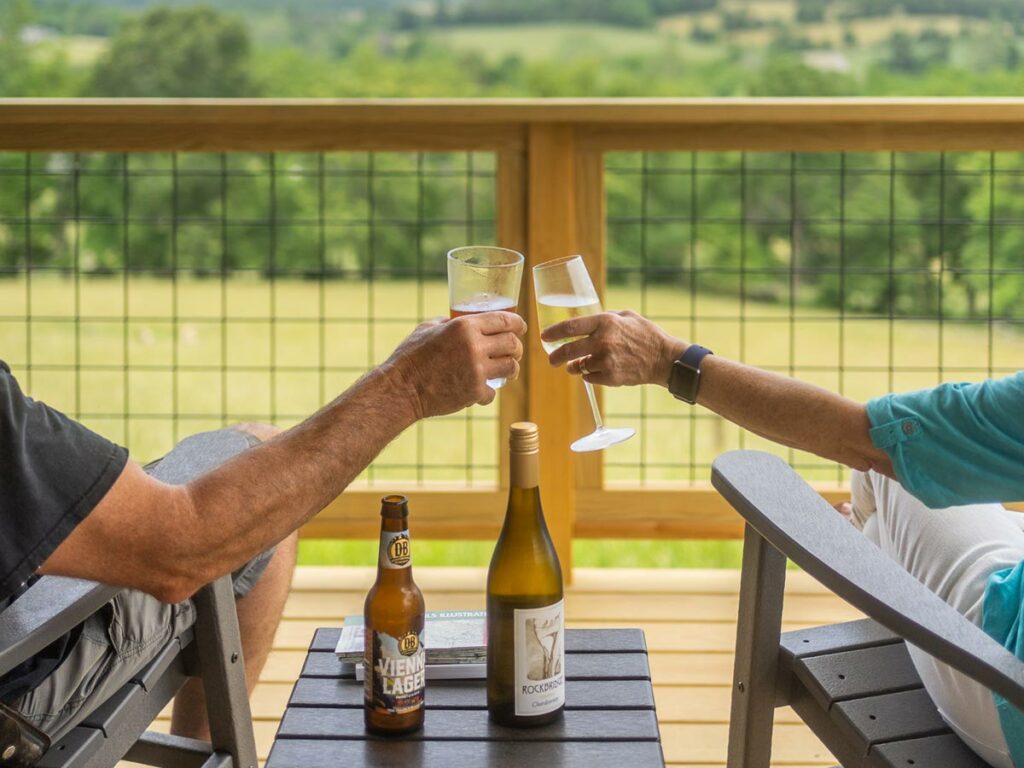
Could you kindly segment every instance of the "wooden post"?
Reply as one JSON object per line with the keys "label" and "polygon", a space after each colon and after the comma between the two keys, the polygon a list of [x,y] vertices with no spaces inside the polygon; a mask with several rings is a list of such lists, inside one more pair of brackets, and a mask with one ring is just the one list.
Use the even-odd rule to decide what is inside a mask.
{"label": "wooden post", "polygon": [[540,342],[535,310],[536,302],[532,277],[532,266],[543,262],[577,253],[576,222],[576,184],[574,128],[566,125],[530,125],[528,140],[529,199],[527,208],[529,231],[524,291],[530,311],[527,353],[530,358],[527,377],[529,415],[540,428],[542,502],[548,526],[558,554],[566,583],[572,582],[572,538],[574,530],[576,494],[574,457],[569,447],[577,435],[577,401],[581,383],[563,371],[550,368]]}
{"label": "wooden post", "polygon": [[[526,153],[524,149],[508,149],[497,152],[497,177],[496,182],[497,214],[497,245],[528,254],[527,194],[528,184]],[[498,431],[500,488],[508,489],[509,475],[508,427],[511,423],[528,419],[528,372],[530,364],[530,349],[526,348],[524,355],[519,378],[516,382],[508,382],[499,393],[499,427]],[[528,264],[524,264],[523,282],[518,309],[519,313],[529,324],[533,324],[536,316],[527,284],[533,285]]]}

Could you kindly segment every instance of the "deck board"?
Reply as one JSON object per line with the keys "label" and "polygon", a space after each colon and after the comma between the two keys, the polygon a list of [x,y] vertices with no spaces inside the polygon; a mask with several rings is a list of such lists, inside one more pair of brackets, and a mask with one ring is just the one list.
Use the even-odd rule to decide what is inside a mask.
{"label": "deck board", "polygon": [[[574,584],[567,591],[567,619],[572,627],[641,627],[646,635],[665,756],[669,764],[697,768],[720,768],[725,762],[739,576],[735,570],[577,569]],[[258,750],[264,760],[315,628],[340,624],[345,614],[360,611],[365,593],[375,577],[375,568],[333,567],[299,567],[273,649],[253,698]],[[784,630],[858,618],[860,614],[799,571],[788,574]],[[483,608],[484,568],[418,568],[415,574],[430,610]],[[788,708],[777,710],[773,766],[796,768],[835,765],[829,753]],[[166,711],[157,724],[164,730],[168,725]]]}

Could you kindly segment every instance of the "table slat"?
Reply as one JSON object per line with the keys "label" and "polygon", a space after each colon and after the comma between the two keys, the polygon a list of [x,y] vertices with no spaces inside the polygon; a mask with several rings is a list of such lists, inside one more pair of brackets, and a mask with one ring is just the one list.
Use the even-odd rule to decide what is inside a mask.
{"label": "table slat", "polygon": [[[485,741],[626,741],[659,740],[657,719],[654,710],[568,710],[560,721],[541,728],[510,728],[491,723],[485,710],[436,710],[429,713],[422,730],[407,736],[402,740]],[[318,708],[288,708],[281,722],[278,738],[366,739],[362,711],[358,709]]]}
{"label": "table slat", "polygon": [[[566,688],[566,709],[608,710],[625,709],[653,709],[655,705],[651,682],[644,680],[599,681],[570,681]],[[315,678],[304,678],[297,682],[288,707],[346,707],[363,708],[364,686],[353,681]],[[427,681],[426,705],[429,710],[446,709],[486,709],[486,690],[480,681],[442,681]]]}
{"label": "table slat", "polygon": [[[566,632],[566,653],[607,653],[611,652],[630,653],[646,653],[647,649],[643,631],[639,629],[576,629],[568,628]],[[341,632],[341,628],[318,628],[315,633],[309,651],[334,651]]]}
{"label": "table slat", "polygon": [[558,766],[562,768],[621,768],[625,766],[646,766],[663,765],[661,746],[655,742],[610,742],[598,743],[576,742],[449,742],[427,741],[414,742],[282,739],[275,744],[265,768],[393,768],[397,766],[457,766],[461,768],[518,768],[522,766]]}
{"label": "table slat", "polygon": [[[566,673],[568,681],[613,679],[618,680],[650,680],[650,674],[647,655],[635,653],[587,653],[571,653],[566,655]],[[301,677],[355,680],[354,665],[343,665],[332,652],[310,652],[302,669]],[[437,681],[428,681],[428,688]]]}

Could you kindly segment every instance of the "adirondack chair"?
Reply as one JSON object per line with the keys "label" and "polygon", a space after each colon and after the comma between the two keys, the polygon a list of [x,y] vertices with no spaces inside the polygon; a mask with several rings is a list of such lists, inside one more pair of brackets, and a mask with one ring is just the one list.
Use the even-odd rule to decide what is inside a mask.
{"label": "adirondack chair", "polygon": [[[789,705],[846,768],[982,768],[986,765],[945,724],[923,687],[906,651],[906,642],[919,647],[1024,709],[1024,664],[906,572],[839,515],[780,458],[754,451],[735,451],[719,457],[713,464],[712,484],[746,520],[728,752],[728,768],[768,768],[771,757],[774,707]],[[781,625],[787,557],[870,618],[862,620],[781,634]]]}
{"label": "adirondack chair", "polygon": [[[194,626],[169,642],[144,669],[102,705],[51,737],[53,742],[37,764],[42,768],[109,768],[122,759],[142,764],[172,768],[257,768],[257,757],[245,679],[243,655],[231,578],[227,575],[201,589],[194,597],[197,616]],[[47,576],[38,581],[0,614],[0,676],[6,673],[56,640],[103,606],[119,591],[115,588],[77,579]],[[212,743],[145,731],[189,677],[202,677],[206,695]],[[198,436],[210,451],[171,452],[150,474],[168,483],[183,483],[250,445],[248,439],[239,432],[222,431]]]}

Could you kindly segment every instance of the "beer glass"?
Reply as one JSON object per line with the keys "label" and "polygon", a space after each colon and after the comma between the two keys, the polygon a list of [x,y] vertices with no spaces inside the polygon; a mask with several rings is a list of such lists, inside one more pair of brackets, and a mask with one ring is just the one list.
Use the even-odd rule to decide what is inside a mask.
{"label": "beer glass", "polygon": [[[506,311],[515,312],[518,303],[524,259],[523,255],[513,250],[488,246],[465,246],[449,251],[447,257],[450,314],[451,318],[492,311]],[[496,390],[505,385],[506,378],[487,379],[487,385]]]}
{"label": "beer glass", "polygon": [[[602,311],[600,300],[581,256],[577,255],[543,263],[533,268],[540,331],[557,323],[576,317],[598,314]],[[624,441],[637,434],[634,428],[609,428],[604,426],[592,384],[584,381],[585,388],[595,423],[595,430],[590,434],[576,440],[570,447],[575,452],[587,452],[601,450]],[[549,354],[559,347],[580,337],[570,337],[551,342],[541,341],[545,351]]]}

